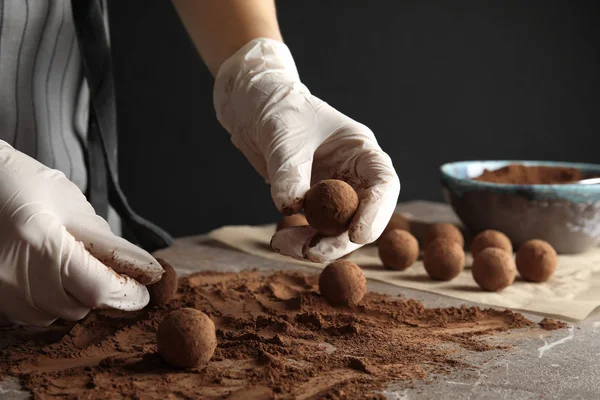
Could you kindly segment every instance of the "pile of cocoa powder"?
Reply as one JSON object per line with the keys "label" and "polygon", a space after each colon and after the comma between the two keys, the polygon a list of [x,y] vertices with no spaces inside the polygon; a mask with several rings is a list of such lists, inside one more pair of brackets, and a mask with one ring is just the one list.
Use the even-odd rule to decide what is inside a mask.
{"label": "pile of cocoa powder", "polygon": [[[317,292],[318,276],[287,272],[265,275],[255,271],[239,273],[205,272],[181,279],[177,296],[165,306],[148,308],[139,312],[95,311],[78,323],[58,322],[47,328],[0,328],[0,376],[8,374],[20,377],[22,384],[38,398],[123,398],[164,399],[169,394],[179,398],[295,398],[301,395],[305,398],[380,398],[377,392],[393,382],[421,379],[433,373],[446,373],[461,368],[471,368],[462,361],[464,352],[506,349],[487,343],[481,336],[534,325],[520,313],[476,308],[425,308],[419,301],[368,292],[358,307],[333,309]],[[206,368],[178,371],[164,363],[156,353],[155,334],[158,325],[170,311],[183,307],[194,307],[209,315],[217,326],[218,348]],[[545,324],[548,329],[561,328],[548,319]]]}
{"label": "pile of cocoa powder", "polygon": [[527,166],[520,164],[511,164],[496,170],[486,170],[479,176],[473,180],[495,183],[506,184],[521,184],[525,185],[540,184],[565,184],[572,183],[587,178],[581,171],[575,168],[565,167],[535,166]]}

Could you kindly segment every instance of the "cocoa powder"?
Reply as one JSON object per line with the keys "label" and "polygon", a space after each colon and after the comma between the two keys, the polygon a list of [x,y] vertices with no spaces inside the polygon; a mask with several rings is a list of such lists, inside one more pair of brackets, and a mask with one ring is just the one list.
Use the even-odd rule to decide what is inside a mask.
{"label": "cocoa powder", "polygon": [[[518,313],[473,307],[445,308],[426,308],[419,301],[368,292],[357,307],[332,307],[317,291],[318,276],[287,272],[265,275],[255,271],[239,273],[204,272],[180,279],[178,292],[169,303],[136,312],[97,310],[78,323],[58,322],[47,328],[18,327],[0,329],[0,376],[8,374],[20,377],[22,384],[38,398],[124,398],[164,399],[170,395],[180,398],[292,398],[302,395],[308,398],[384,398],[374,393],[392,383],[426,378],[433,373],[446,373],[463,368],[473,368],[464,363],[464,352],[507,349],[487,343],[481,336],[515,328],[532,327],[533,323]],[[156,352],[155,336],[159,323],[173,310],[185,307],[195,308],[207,314],[216,324],[218,346],[208,364],[200,369],[179,370],[166,364]]]}
{"label": "cocoa powder", "polygon": [[533,166],[527,166],[519,164],[511,164],[496,170],[486,170],[479,176],[473,180],[503,184],[519,184],[523,185],[542,184],[566,184],[578,181],[587,178],[580,170],[575,168],[565,167]]}

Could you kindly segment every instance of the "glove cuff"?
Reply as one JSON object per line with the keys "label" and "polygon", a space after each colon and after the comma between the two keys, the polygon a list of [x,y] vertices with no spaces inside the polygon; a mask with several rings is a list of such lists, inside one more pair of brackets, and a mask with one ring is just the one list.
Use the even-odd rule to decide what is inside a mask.
{"label": "glove cuff", "polygon": [[[237,51],[220,66],[215,79],[213,98],[217,119],[232,134],[231,129],[236,126],[236,110],[238,115],[243,109],[248,103],[236,104],[238,98],[249,94],[253,87],[253,79],[266,72],[278,75],[280,79],[290,82],[299,82],[299,75],[293,58],[288,46],[279,41],[266,38],[258,38],[252,40]],[[267,88],[261,88],[262,92]],[[242,118],[241,114],[238,118]]]}

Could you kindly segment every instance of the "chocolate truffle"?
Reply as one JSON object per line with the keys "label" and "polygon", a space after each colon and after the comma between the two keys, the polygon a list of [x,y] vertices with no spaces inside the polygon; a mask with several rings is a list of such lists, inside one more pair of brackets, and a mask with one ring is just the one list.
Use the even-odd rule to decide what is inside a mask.
{"label": "chocolate truffle", "polygon": [[304,226],[309,225],[306,218],[303,214],[297,213],[299,214],[294,214],[289,216],[285,216],[281,219],[277,225],[276,231],[287,228],[299,226]]}
{"label": "chocolate truffle", "polygon": [[340,180],[330,179],[321,181],[310,188],[305,197],[304,205],[305,215],[310,226],[325,236],[333,236],[338,235],[346,231],[353,217],[357,210],[359,203],[358,195],[350,185]]}
{"label": "chocolate truffle", "polygon": [[483,289],[489,291],[500,291],[513,283],[516,273],[516,267],[511,253],[499,248],[489,247],[478,252],[474,259],[472,266],[472,275],[477,284]]}
{"label": "chocolate truffle", "polygon": [[526,280],[534,282],[543,282],[549,279],[556,269],[558,262],[557,254],[554,248],[547,242],[535,239],[528,241],[521,246],[518,251],[516,257],[516,266],[521,276]]}
{"label": "chocolate truffle", "polygon": [[158,351],[161,356],[165,361],[173,366],[181,368],[191,368],[201,366],[207,363],[212,356],[217,345],[215,326],[212,320],[205,314],[198,310],[190,308],[181,308],[170,313],[159,325],[156,338]]}
{"label": "chocolate truffle", "polygon": [[474,239],[471,245],[470,251],[475,258],[479,252],[489,247],[498,248],[512,254],[513,250],[511,242],[509,238],[503,233],[498,231],[492,230],[485,230],[478,234]]}
{"label": "chocolate truffle", "polygon": [[417,239],[413,235],[406,231],[398,229],[394,229],[381,237],[377,243],[379,256],[383,264],[387,267],[397,270],[404,270],[414,264],[419,255],[419,247]]}
{"label": "chocolate truffle", "polygon": [[460,274],[464,268],[465,260],[465,254],[463,248],[460,244],[453,240],[441,237],[432,241],[425,247],[423,260],[425,269],[432,279],[444,281],[450,281]]}
{"label": "chocolate truffle", "polygon": [[438,223],[432,225],[428,230],[424,240],[425,247],[426,246],[433,241],[439,238],[443,238],[449,240],[455,241],[457,243],[462,247],[464,246],[464,238],[460,230],[455,225],[448,223]]}
{"label": "chocolate truffle", "polygon": [[319,292],[333,305],[356,305],[361,301],[366,292],[366,279],[361,269],[355,264],[349,261],[341,260],[337,260],[324,268],[319,277]]}
{"label": "chocolate truffle", "polygon": [[173,297],[177,290],[177,274],[171,265],[166,261],[160,258],[155,258],[163,268],[165,272],[163,274],[160,281],[147,286],[150,296],[150,304],[155,305],[162,305],[167,303]]}
{"label": "chocolate truffle", "polygon": [[385,235],[388,232],[395,229],[398,229],[410,232],[410,221],[406,218],[400,214],[394,213],[391,218],[383,232],[381,236]]}

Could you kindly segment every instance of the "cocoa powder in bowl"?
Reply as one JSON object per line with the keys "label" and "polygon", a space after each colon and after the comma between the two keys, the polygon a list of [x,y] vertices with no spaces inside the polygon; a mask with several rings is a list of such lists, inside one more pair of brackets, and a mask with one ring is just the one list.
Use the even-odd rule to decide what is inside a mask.
{"label": "cocoa powder in bowl", "polygon": [[350,223],[358,208],[359,202],[358,196],[356,192],[350,185],[343,181],[334,179],[329,179],[321,181],[310,188],[306,194],[304,204],[305,215],[309,225],[320,233],[325,236],[335,236],[345,232],[348,228]]}
{"label": "cocoa powder in bowl", "polygon": [[399,229],[395,229],[382,236],[377,242],[379,256],[382,262],[386,267],[397,270],[404,270],[414,264],[419,255],[419,245],[417,240],[411,233]]}
{"label": "cocoa powder in bowl", "polygon": [[519,249],[516,256],[516,266],[521,276],[526,280],[534,282],[543,282],[549,279],[555,271],[558,263],[558,258],[555,249],[548,243],[541,240],[533,239],[523,244]]}
{"label": "cocoa powder in bowl", "polygon": [[511,164],[496,170],[485,170],[484,173],[473,179],[479,181],[502,184],[519,184],[523,185],[544,184],[566,184],[575,182],[586,178],[582,172],[576,168],[564,167],[540,166],[527,166],[520,164]]}
{"label": "cocoa powder in bowl", "polygon": [[492,247],[488,247],[477,254],[474,259],[472,267],[472,275],[477,284],[483,289],[489,291],[500,291],[513,283],[516,275],[516,267],[511,253],[501,249]]}
{"label": "cocoa powder in bowl", "polygon": [[319,277],[319,292],[333,305],[356,305],[361,301],[366,292],[366,279],[361,269],[355,264],[349,261],[343,260],[339,260],[330,264],[324,268]]}
{"label": "cocoa powder in bowl", "polygon": [[470,250],[473,256],[476,257],[478,253],[487,248],[492,247],[501,249],[507,252],[512,254],[513,250],[512,244],[509,238],[503,233],[498,231],[492,230],[485,230],[477,235],[472,242]]}
{"label": "cocoa powder in bowl", "polygon": [[306,218],[303,214],[297,213],[299,214],[294,214],[289,216],[285,216],[281,219],[277,225],[276,230],[277,231],[288,228],[292,227],[309,225],[309,224]]}
{"label": "cocoa powder in bowl", "polygon": [[162,305],[167,303],[173,297],[177,290],[177,274],[173,267],[166,260],[159,258],[155,258],[163,268],[164,272],[160,280],[153,284],[147,286],[150,296],[150,304],[155,305]]}
{"label": "cocoa powder in bowl", "polygon": [[423,261],[425,269],[429,276],[435,280],[448,281],[452,280],[463,271],[465,263],[465,254],[462,246],[455,241],[441,237],[429,243],[425,248]]}
{"label": "cocoa powder in bowl", "polygon": [[191,368],[200,366],[206,364],[212,356],[217,346],[217,342],[215,326],[212,320],[205,314],[198,310],[190,308],[183,308],[171,312],[159,325],[156,338],[158,352],[164,360],[173,366],[181,368]]}

